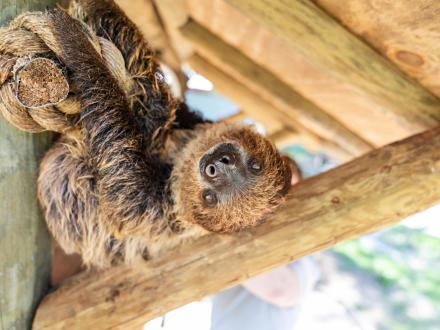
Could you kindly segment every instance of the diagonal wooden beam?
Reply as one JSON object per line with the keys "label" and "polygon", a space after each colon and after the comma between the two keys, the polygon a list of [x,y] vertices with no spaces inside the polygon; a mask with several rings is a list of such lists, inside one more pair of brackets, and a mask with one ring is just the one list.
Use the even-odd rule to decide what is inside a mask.
{"label": "diagonal wooden beam", "polygon": [[116,3],[137,26],[156,52],[158,52],[161,60],[168,65],[179,75],[181,67],[181,61],[164,27],[160,15],[159,17],[153,0],[115,0]]}
{"label": "diagonal wooden beam", "polygon": [[[242,107],[242,110],[253,118],[262,122],[269,128],[273,127],[273,121],[298,132],[306,143],[307,147],[314,147],[318,146],[320,150],[325,152],[339,160],[344,162],[353,158],[355,156],[333,141],[327,140],[313,133],[311,130],[304,127],[291,117],[286,118],[286,115],[272,104],[263,99],[260,95],[248,88],[246,82],[240,82],[213,65],[209,61],[198,54],[188,57],[187,62],[192,68],[212,81],[216,89],[232,99]],[[269,130],[268,135],[273,133]],[[365,150],[358,150],[359,153]]]}
{"label": "diagonal wooden beam", "polygon": [[[294,89],[338,120],[351,130],[376,147],[382,146],[420,132],[427,128],[410,128],[400,125],[393,116],[389,116],[383,105],[370,98],[368,94],[364,94],[362,90],[355,88],[343,77],[338,77],[331,71],[304,55],[277,33],[273,32],[240,10],[224,0],[199,1],[195,0],[186,0],[191,18],[212,32],[226,42],[238,49],[256,63],[270,71],[289,86]],[[345,1],[339,1],[340,5],[344,7]],[[361,3],[374,1],[367,0]]]}
{"label": "diagonal wooden beam", "polygon": [[275,0],[225,0],[258,23],[266,27],[285,40],[290,46],[326,71],[329,72],[378,103],[386,113],[411,131],[424,129],[436,126],[440,119],[440,104],[439,99],[402,73],[396,67],[361,40],[351,33],[309,0],[293,0],[289,1]]}
{"label": "diagonal wooden beam", "polygon": [[101,273],[78,276],[47,297],[39,307],[34,323],[34,329],[108,329],[113,328],[128,329],[141,327],[143,323],[170,310],[239,283],[245,279],[312,253],[392,224],[407,216],[440,202],[440,127],[376,150],[330,171],[304,181],[293,188],[286,202],[266,224],[240,234],[231,236],[207,235],[154,260],[129,267],[117,267]]}
{"label": "diagonal wooden beam", "polygon": [[281,111],[286,123],[298,123],[322,138],[334,142],[351,154],[357,156],[372,149],[371,145],[313,103],[302,96],[267,70],[258,65],[235,48],[227,44],[195,21],[189,20],[181,29],[182,34],[190,40],[197,52],[219,68],[239,81],[268,102],[273,104],[275,110]]}
{"label": "diagonal wooden beam", "polygon": [[365,0],[361,1],[355,0],[312,0],[354,33],[366,40],[369,44],[395,64],[404,72],[415,79],[422,85],[436,95],[440,97],[440,83],[439,79],[440,61],[438,54],[440,54],[440,22],[437,18],[440,13],[440,2],[436,0],[410,1],[385,1]]}

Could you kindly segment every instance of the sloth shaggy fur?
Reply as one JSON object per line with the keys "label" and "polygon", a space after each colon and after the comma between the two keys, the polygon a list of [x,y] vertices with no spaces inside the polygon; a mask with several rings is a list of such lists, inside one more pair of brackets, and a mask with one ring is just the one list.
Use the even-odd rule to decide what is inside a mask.
{"label": "sloth shaggy fur", "polygon": [[51,27],[62,47],[62,54],[57,54],[68,69],[81,103],[81,119],[77,127],[62,136],[47,153],[41,163],[38,185],[39,200],[44,210],[48,227],[57,241],[67,253],[79,253],[87,266],[107,267],[120,262],[130,262],[139,257],[153,257],[186,238],[201,235],[207,232],[232,233],[263,223],[268,215],[282,202],[290,186],[293,164],[280,154],[272,144],[249,127],[232,124],[207,122],[187,109],[185,104],[173,98],[150,49],[135,26],[112,1],[74,1],[72,16],[87,24],[97,35],[108,39],[118,47],[136,84],[130,95],[125,95],[83,32],[81,23],[59,9],[48,12]]}

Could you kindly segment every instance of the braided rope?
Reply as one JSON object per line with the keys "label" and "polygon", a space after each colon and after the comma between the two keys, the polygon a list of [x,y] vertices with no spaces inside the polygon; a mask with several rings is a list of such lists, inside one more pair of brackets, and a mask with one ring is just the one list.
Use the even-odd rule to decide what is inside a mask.
{"label": "braided rope", "polygon": [[[0,28],[0,111],[11,124],[22,130],[30,132],[41,132],[47,130],[63,133],[75,126],[78,120],[80,111],[80,105],[78,100],[75,96],[75,87],[74,82],[70,82],[64,69],[57,59],[60,49],[55,38],[48,25],[47,15],[43,12],[32,12],[23,14],[14,19],[7,27]],[[132,91],[135,87],[135,82],[125,67],[124,59],[116,46],[106,39],[96,36],[87,25],[83,24],[85,33],[110,70],[129,99],[137,95]]]}

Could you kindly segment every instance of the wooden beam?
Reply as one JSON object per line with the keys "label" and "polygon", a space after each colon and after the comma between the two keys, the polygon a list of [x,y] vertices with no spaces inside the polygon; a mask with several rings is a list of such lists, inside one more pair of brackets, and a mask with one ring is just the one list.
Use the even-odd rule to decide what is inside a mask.
{"label": "wooden beam", "polygon": [[420,130],[436,126],[440,120],[440,103],[439,99],[403,74],[397,68],[362,41],[348,31],[313,3],[307,0],[293,0],[288,2],[280,0],[225,0],[259,23],[283,37],[286,42],[320,66],[377,102],[392,117],[410,130]]}
{"label": "wooden beam", "polygon": [[214,84],[214,88],[224,95],[228,97],[240,106],[240,110],[244,113],[245,116],[251,117],[265,125],[268,131],[268,134],[272,134],[282,129],[284,125],[279,119],[278,117],[272,114],[273,106],[260,98],[242,84],[234,80],[198,55],[196,53],[185,61],[191,66],[190,67],[208,79]]}
{"label": "wooden beam", "polygon": [[403,138],[420,131],[401,126],[394,117],[388,115],[387,107],[383,104],[374,100],[358,88],[354,88],[344,76],[338,77],[327,67],[322,67],[319,62],[305,54],[285,40],[282,35],[271,30],[265,24],[261,24],[229,3],[223,0],[200,1],[196,0],[187,0],[191,17],[212,32],[219,36],[228,43],[237,48],[256,63],[266,68],[283,81],[330,114],[351,130],[377,147]]}
{"label": "wooden beam", "polygon": [[145,38],[159,54],[161,60],[172,68],[176,73],[180,72],[181,63],[165,30],[160,17],[158,17],[158,13],[152,0],[115,0],[116,3],[125,13],[139,28]]}
{"label": "wooden beam", "polygon": [[117,267],[98,274],[84,275],[77,277],[47,297],[39,307],[34,324],[34,329],[78,329],[139,328],[145,322],[170,310],[239,283],[245,279],[312,253],[392,224],[410,215],[440,202],[440,127],[370,152],[361,157],[323,174],[306,180],[293,188],[286,202],[266,224],[236,235],[208,235],[180,247],[154,260],[129,267]]}
{"label": "wooden beam", "polygon": [[300,95],[270,72],[256,64],[235,48],[227,44],[195,22],[191,20],[181,28],[183,35],[193,42],[194,47],[198,53],[238,81],[271,104],[282,113],[286,124],[298,123],[323,139],[334,142],[351,154],[357,156],[371,149],[371,145],[359,137],[314,104]]}
{"label": "wooden beam", "polygon": [[[32,134],[23,132],[12,126],[0,114],[0,255],[0,329],[30,329],[35,309],[39,301],[48,289],[50,276],[51,262],[51,239],[40,211],[36,196],[36,184],[39,159],[52,141],[52,135],[47,133],[43,134]],[[19,14],[31,10],[43,10],[48,7],[53,7],[57,1],[49,0],[34,1],[20,0],[0,1],[0,26]]]}
{"label": "wooden beam", "polygon": [[185,59],[193,53],[193,50],[191,44],[181,36],[178,29],[189,19],[189,12],[187,4],[185,0],[181,0],[177,1],[173,0],[150,0],[156,7],[167,32],[170,38],[172,45],[181,61]]}
{"label": "wooden beam", "polygon": [[353,158],[353,155],[332,141],[326,140],[300,125],[298,122],[290,117],[286,121],[286,116],[283,111],[279,110],[273,105],[251,90],[247,86],[247,80],[241,83],[221,70],[217,68],[207,60],[197,54],[195,54],[187,59],[187,63],[195,70],[203,75],[213,82],[215,88],[241,106],[242,110],[257,121],[260,121],[267,126],[269,136],[282,128],[283,125],[298,132],[306,146],[314,149],[318,148],[341,161],[347,161]]}
{"label": "wooden beam", "polygon": [[334,0],[313,0],[321,7],[339,20],[352,31],[361,37],[400,68],[403,72],[416,79],[421,84],[435,94],[440,97],[440,82],[439,78],[440,66],[440,42],[440,22],[438,18],[440,14],[440,2],[436,0],[410,1],[387,1],[379,2],[371,0],[348,0],[344,1]]}

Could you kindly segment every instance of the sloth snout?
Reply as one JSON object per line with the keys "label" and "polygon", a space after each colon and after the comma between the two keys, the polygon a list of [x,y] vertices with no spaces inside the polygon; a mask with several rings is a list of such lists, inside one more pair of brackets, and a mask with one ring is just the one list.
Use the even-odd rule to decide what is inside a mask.
{"label": "sloth snout", "polygon": [[210,178],[214,178],[224,176],[228,176],[234,171],[236,163],[234,158],[232,154],[224,153],[212,158],[205,168],[205,172],[206,176]]}

